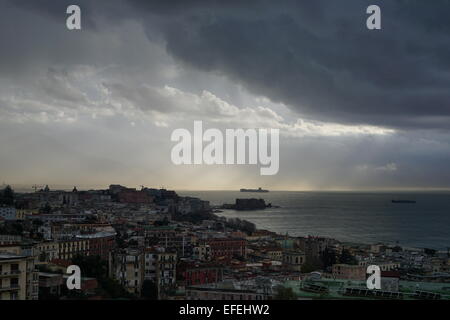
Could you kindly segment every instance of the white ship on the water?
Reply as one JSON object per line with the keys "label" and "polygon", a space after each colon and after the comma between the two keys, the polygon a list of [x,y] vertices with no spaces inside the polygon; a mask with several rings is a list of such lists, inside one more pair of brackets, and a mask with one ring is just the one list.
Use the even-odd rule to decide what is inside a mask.
{"label": "white ship on the water", "polygon": [[269,190],[262,189],[260,186],[258,189],[240,189],[240,192],[246,192],[261,193],[269,192]]}

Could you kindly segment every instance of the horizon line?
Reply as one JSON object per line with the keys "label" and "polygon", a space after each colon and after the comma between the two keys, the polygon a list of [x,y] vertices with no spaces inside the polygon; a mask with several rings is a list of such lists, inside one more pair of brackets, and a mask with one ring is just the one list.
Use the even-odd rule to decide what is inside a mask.
{"label": "horizon line", "polygon": [[[446,192],[450,192],[450,187],[402,187],[370,188],[332,188],[328,189],[322,188],[315,189],[313,188],[309,189],[279,188],[272,189],[267,187],[261,187],[273,192],[431,192],[435,191]],[[128,186],[127,184],[111,183],[108,185],[85,185],[79,184],[78,186],[74,184],[48,184],[36,186],[40,189],[43,188],[47,185],[52,189],[52,185],[54,190],[60,188],[63,190],[67,189],[71,189],[74,187],[81,191],[86,190],[104,190],[108,189],[109,185],[118,184],[128,187],[134,188],[136,186]],[[141,186],[143,186],[148,188],[172,190],[182,192],[203,192],[216,191],[233,192],[231,191],[239,192],[240,188],[233,189],[229,188],[208,188],[204,189],[200,188],[167,187],[163,185],[159,186],[151,186],[139,185],[136,189]],[[13,183],[2,183],[2,187],[9,185],[14,189],[18,189],[33,190],[33,184],[25,184],[21,183],[17,184]]]}

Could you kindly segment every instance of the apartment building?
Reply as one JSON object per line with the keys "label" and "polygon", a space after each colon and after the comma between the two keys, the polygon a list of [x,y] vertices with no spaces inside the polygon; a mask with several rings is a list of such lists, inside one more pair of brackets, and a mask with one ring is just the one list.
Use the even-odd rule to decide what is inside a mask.
{"label": "apartment building", "polygon": [[4,235],[0,235],[0,246],[3,245],[9,245],[20,244],[22,240],[22,236],[18,235],[12,235],[2,234]]}
{"label": "apartment building", "polygon": [[335,263],[332,267],[332,273],[333,277],[337,279],[356,280],[362,281],[366,279],[366,267],[358,265],[336,264]]}
{"label": "apartment building", "polygon": [[240,282],[234,281],[226,281],[202,285],[186,286],[186,299],[189,300],[268,300],[272,299],[275,293],[273,283],[263,283],[257,279],[252,279],[252,280]]}
{"label": "apartment building", "polygon": [[210,246],[211,250],[211,255],[213,259],[226,257],[225,258],[241,257],[246,258],[246,250],[247,242],[245,239],[233,238],[210,238],[202,243]]}
{"label": "apartment building", "polygon": [[204,245],[201,245],[194,247],[193,252],[193,258],[202,261],[210,261],[212,257],[211,251],[211,247],[208,245]]}
{"label": "apartment building", "polygon": [[186,262],[182,261],[178,266],[177,273],[180,275],[179,278],[183,283],[186,286],[200,285],[219,282],[223,280],[223,269],[220,264],[208,263],[198,263],[190,261]]}
{"label": "apartment building", "polygon": [[273,261],[282,261],[283,259],[283,250],[280,248],[263,248],[265,249],[261,250],[264,257]]}
{"label": "apartment building", "polygon": [[109,260],[109,276],[119,281],[126,290],[131,293],[139,296],[141,293],[142,286],[144,279],[144,255],[142,250],[129,248],[117,251],[111,252]]}
{"label": "apartment building", "polygon": [[176,252],[169,251],[162,247],[155,247],[151,248],[146,248],[144,251],[145,268],[144,275],[145,280],[151,280],[157,285],[158,289],[158,293],[161,295],[165,290],[174,286],[176,282],[176,272],[177,256]]}
{"label": "apartment building", "polygon": [[35,269],[34,260],[33,256],[20,255],[15,253],[7,252],[0,252],[0,300],[38,300],[38,292],[39,280],[38,273]]}
{"label": "apartment building", "polygon": [[375,265],[379,266],[381,271],[394,271],[399,269],[400,268],[400,264],[399,262],[387,261],[381,261],[374,260],[370,261],[360,261],[358,265],[366,267],[370,265]]}
{"label": "apartment building", "polygon": [[96,255],[105,261],[108,260],[110,251],[112,251],[115,247],[115,240],[116,232],[98,232],[91,234],[77,235],[76,238],[82,240],[80,239],[88,240],[89,244],[89,255]]}
{"label": "apartment building", "polygon": [[81,255],[85,256],[89,255],[89,239],[72,239],[70,240],[64,240],[58,242],[58,259],[66,260],[70,260],[77,255]]}
{"label": "apartment building", "polygon": [[283,266],[284,266],[290,271],[295,271],[300,272],[303,264],[305,263],[306,259],[305,255],[302,251],[294,250],[284,250],[282,256],[282,260]]}
{"label": "apartment building", "polygon": [[26,216],[30,216],[34,214],[39,214],[39,210],[37,209],[30,209],[20,208],[16,208],[16,219],[20,220],[24,220],[28,217]]}
{"label": "apartment building", "polygon": [[59,259],[59,243],[54,241],[45,241],[47,242],[42,242],[35,245],[35,250],[37,257],[38,255],[39,262],[49,262],[55,259]]}
{"label": "apartment building", "polygon": [[16,218],[16,210],[14,207],[10,207],[0,206],[0,217],[1,217],[6,220],[15,220]]}

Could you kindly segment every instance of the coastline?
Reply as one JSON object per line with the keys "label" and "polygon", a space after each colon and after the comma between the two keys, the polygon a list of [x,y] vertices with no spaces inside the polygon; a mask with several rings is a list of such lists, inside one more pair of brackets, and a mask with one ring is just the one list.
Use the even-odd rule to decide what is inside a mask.
{"label": "coastline", "polygon": [[[256,228],[256,231],[267,231],[272,232],[276,234],[281,237],[287,236],[294,238],[305,238],[309,237],[326,238],[338,241],[340,243],[345,246],[362,246],[369,247],[376,244],[376,245],[380,244],[393,247],[397,245],[401,247],[403,250],[420,252],[426,249],[436,250],[436,253],[443,254],[447,252],[446,250],[441,250],[436,248],[432,248],[405,246],[391,242],[383,242],[381,241],[373,243],[364,242],[344,241],[338,238],[320,235],[321,234],[312,235],[314,234],[304,235],[292,235],[280,233],[279,231],[272,230],[269,228]],[[229,218],[229,217],[221,215],[215,212],[211,213],[219,218]],[[238,218],[244,221],[254,224],[254,222],[242,218]],[[230,211],[243,212],[231,209],[223,209],[223,211]]]}

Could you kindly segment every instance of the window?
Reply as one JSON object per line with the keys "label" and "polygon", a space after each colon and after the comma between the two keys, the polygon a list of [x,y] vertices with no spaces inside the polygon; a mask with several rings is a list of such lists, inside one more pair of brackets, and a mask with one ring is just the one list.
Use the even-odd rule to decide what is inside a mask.
{"label": "window", "polygon": [[18,272],[19,270],[19,265],[17,264],[11,264],[10,269],[11,267],[11,272]]}
{"label": "window", "polygon": [[17,278],[12,278],[10,281],[10,287],[13,288],[17,288],[19,285],[19,279]]}

